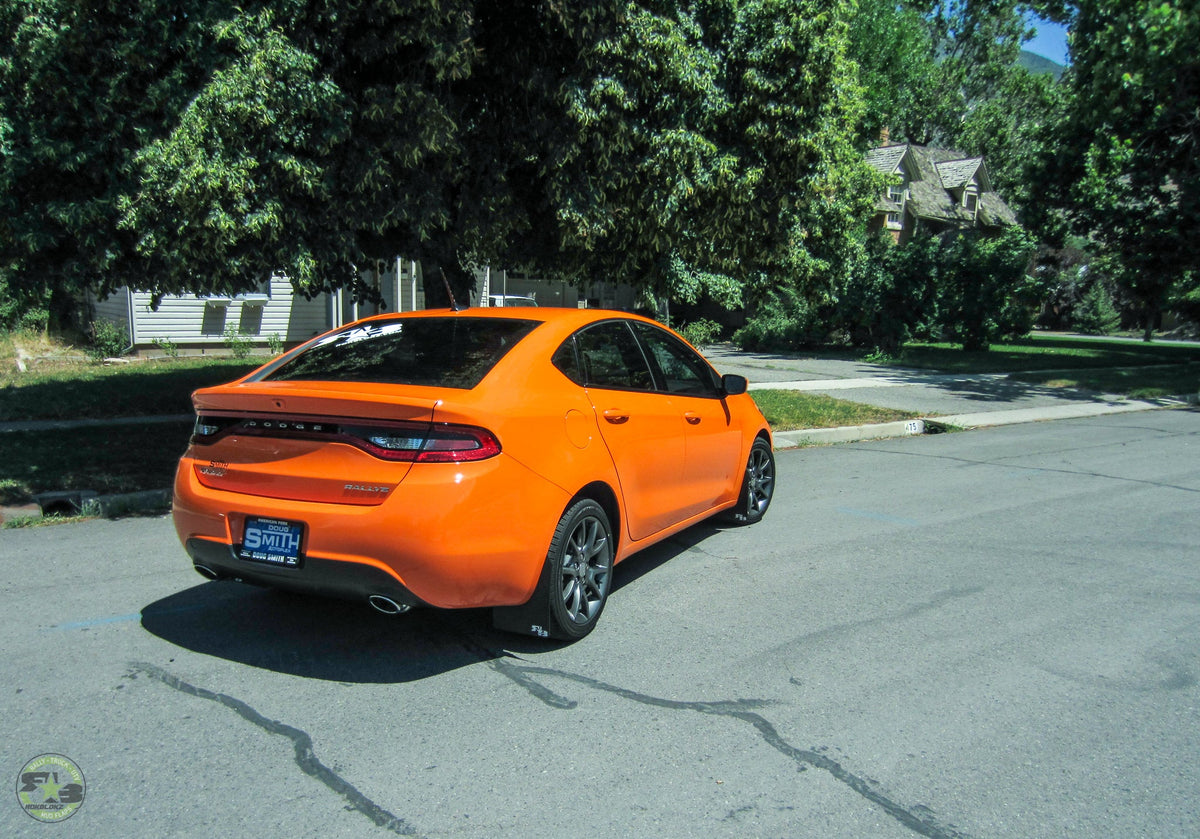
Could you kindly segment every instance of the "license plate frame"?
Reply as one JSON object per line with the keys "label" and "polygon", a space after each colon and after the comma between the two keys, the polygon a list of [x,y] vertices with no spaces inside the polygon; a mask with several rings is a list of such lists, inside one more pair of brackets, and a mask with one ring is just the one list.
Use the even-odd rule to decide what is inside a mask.
{"label": "license plate frame", "polygon": [[243,538],[237,550],[238,557],[243,560],[283,568],[302,568],[305,523],[257,516],[248,516],[243,524]]}

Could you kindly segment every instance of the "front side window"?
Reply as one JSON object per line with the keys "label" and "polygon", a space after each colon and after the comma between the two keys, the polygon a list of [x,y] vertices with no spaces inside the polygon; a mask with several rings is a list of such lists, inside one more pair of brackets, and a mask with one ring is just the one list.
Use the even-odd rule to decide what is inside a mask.
{"label": "front side window", "polygon": [[267,367],[254,381],[344,381],[436,386],[469,389],[475,387],[505,354],[538,325],[538,321],[494,318],[435,317],[431,318],[399,318],[369,322],[346,328],[319,339],[298,354]]}
{"label": "front side window", "polygon": [[689,347],[667,332],[652,325],[635,321],[634,326],[640,338],[647,348],[660,377],[660,388],[669,393],[699,396],[719,396],[719,390],[712,368]]}

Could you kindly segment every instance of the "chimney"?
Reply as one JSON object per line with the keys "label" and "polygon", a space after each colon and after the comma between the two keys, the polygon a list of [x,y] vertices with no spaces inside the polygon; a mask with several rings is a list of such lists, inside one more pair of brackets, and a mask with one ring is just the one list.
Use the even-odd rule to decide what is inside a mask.
{"label": "chimney", "polygon": [[890,145],[890,129],[885,125],[881,130],[879,140],[881,146],[886,146]]}

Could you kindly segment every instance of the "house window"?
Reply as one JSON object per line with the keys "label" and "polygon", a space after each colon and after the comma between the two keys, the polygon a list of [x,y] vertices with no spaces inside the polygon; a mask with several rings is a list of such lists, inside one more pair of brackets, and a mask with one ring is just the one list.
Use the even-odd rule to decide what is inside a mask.
{"label": "house window", "polygon": [[888,213],[886,217],[886,224],[889,229],[900,229],[902,226],[902,217],[900,213]]}
{"label": "house window", "polygon": [[976,212],[978,207],[978,194],[973,192],[965,192],[963,198],[963,203],[965,208],[972,213]]}
{"label": "house window", "polygon": [[895,203],[902,203],[904,200],[906,191],[903,184],[890,185],[888,189],[888,199]]}

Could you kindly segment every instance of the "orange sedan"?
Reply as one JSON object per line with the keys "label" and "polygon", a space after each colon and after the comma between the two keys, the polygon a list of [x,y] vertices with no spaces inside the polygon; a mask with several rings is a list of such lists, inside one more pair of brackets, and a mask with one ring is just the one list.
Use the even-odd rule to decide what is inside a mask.
{"label": "orange sedan", "polygon": [[420,605],[442,608],[493,607],[496,626],[515,631],[575,640],[593,629],[611,588],[613,566],[636,552],[717,513],[744,524],[760,520],[772,499],[775,469],[769,428],[738,375],[719,376],[694,349],[674,333],[646,318],[611,311],[506,307],[375,316],[322,335],[232,383],[195,392],[196,430],[176,474],[173,512],[176,531],[201,575],[358,600],[395,615]]}

